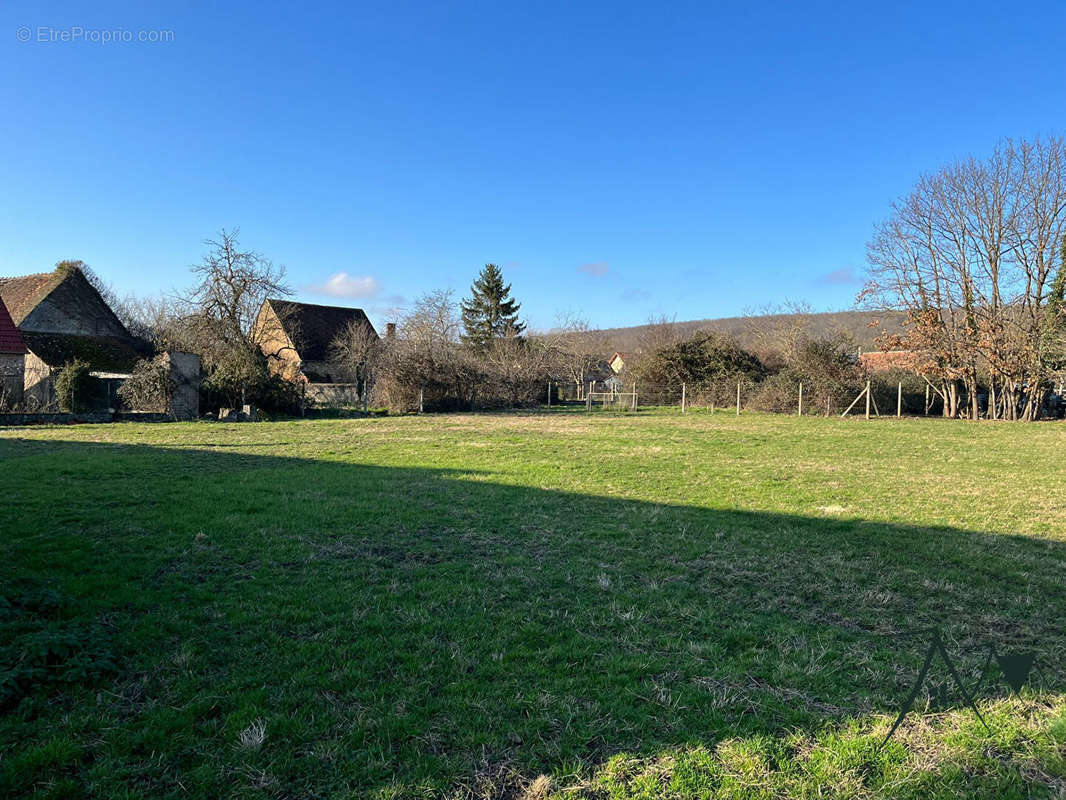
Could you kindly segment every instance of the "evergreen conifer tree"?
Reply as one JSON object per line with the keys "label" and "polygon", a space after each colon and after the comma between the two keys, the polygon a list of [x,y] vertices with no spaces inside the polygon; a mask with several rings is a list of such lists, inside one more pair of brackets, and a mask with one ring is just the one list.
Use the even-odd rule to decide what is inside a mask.
{"label": "evergreen conifer tree", "polygon": [[519,304],[510,297],[511,285],[504,283],[502,271],[496,264],[486,264],[471,287],[471,296],[461,303],[461,313],[464,330],[463,343],[474,349],[483,349],[496,340],[511,336],[519,336],[526,326],[518,320]]}

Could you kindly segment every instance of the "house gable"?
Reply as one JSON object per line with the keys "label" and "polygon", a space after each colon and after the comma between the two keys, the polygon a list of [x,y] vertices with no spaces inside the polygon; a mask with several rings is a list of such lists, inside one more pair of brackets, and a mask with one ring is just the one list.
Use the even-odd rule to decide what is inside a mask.
{"label": "house gable", "polygon": [[291,378],[301,376],[307,380],[329,382],[347,380],[346,376],[338,374],[331,364],[330,351],[333,341],[352,323],[363,325],[376,339],[377,333],[362,309],[345,307],[317,305],[277,299],[268,299],[261,308],[255,324],[259,346],[271,361],[274,369]]}
{"label": "house gable", "polygon": [[35,306],[25,314],[19,325],[22,332],[29,332],[123,338],[132,338],[122,323],[89,281],[79,269],[59,267],[54,274],[58,279],[44,291]]}
{"label": "house gable", "polygon": [[300,368],[300,359],[297,350],[272,305],[270,300],[266,300],[260,308],[252,329],[253,339],[268,360],[269,369],[291,380],[298,378]]}

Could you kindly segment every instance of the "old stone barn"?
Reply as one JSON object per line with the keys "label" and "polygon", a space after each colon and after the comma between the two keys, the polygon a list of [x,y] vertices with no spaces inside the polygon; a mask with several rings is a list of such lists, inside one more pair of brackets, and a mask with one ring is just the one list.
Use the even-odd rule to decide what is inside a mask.
{"label": "old stone barn", "polygon": [[92,374],[104,382],[105,390],[111,394],[139,360],[152,355],[152,347],[130,333],[77,265],[61,263],[53,272],[0,279],[0,296],[27,348],[23,381],[23,405],[29,410],[47,410],[56,408],[54,375],[64,364],[78,359],[89,364]]}
{"label": "old stone barn", "polygon": [[379,337],[363,309],[346,307],[318,305],[278,299],[267,299],[260,310],[254,326],[259,347],[267,356],[272,370],[289,380],[305,384],[307,400],[324,405],[352,405],[359,400],[359,376],[332,356],[332,346],[339,337],[359,331],[375,340]]}

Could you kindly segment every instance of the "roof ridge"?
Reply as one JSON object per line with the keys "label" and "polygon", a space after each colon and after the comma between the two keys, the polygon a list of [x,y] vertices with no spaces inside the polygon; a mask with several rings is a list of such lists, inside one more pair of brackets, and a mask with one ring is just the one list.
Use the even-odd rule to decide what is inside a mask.
{"label": "roof ridge", "polygon": [[51,272],[35,273],[29,275],[0,278],[0,288],[10,287],[4,301],[15,324],[20,325],[33,310],[56,288],[68,277],[57,269]]}
{"label": "roof ridge", "polygon": [[361,306],[346,306],[331,304],[311,303],[283,298],[267,298],[266,302],[271,303],[288,303],[297,305],[321,308],[332,308],[348,310],[354,310],[365,311]]}
{"label": "roof ridge", "polygon": [[16,280],[22,280],[30,278],[41,278],[53,275],[55,270],[47,272],[33,273],[22,275],[0,276],[0,282],[4,282]]}

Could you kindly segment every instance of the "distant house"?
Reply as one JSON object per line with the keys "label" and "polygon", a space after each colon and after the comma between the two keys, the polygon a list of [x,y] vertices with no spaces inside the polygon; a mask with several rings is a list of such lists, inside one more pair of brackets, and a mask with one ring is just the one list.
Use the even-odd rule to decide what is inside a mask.
{"label": "distant house", "polygon": [[66,363],[78,359],[88,363],[92,374],[99,378],[113,380],[108,384],[109,392],[130,373],[137,361],[153,354],[149,344],[131,335],[96,289],[77,266],[63,263],[52,272],[16,277],[0,278],[0,297],[26,346],[23,387],[25,404],[38,409],[50,408],[55,405],[54,373]]}
{"label": "distant house", "polygon": [[0,411],[21,405],[24,388],[25,357],[28,352],[23,337],[15,325],[4,303],[0,299]]}
{"label": "distant house", "polygon": [[873,374],[897,370],[913,370],[915,366],[915,355],[912,351],[903,350],[859,352],[859,363],[867,373]]}
{"label": "distant house", "polygon": [[615,352],[608,361],[608,364],[613,373],[616,375],[620,374],[624,370],[626,360],[630,358],[628,353]]}
{"label": "distant house", "polygon": [[331,348],[335,340],[353,326],[361,326],[372,338],[377,339],[377,334],[364,311],[358,308],[319,305],[270,298],[262,304],[253,327],[260,348],[268,358],[273,371],[290,380],[306,383],[354,383],[355,377],[331,361]]}

